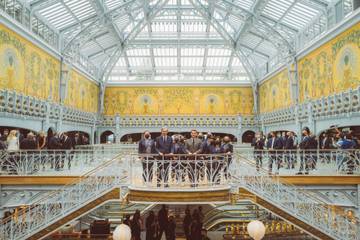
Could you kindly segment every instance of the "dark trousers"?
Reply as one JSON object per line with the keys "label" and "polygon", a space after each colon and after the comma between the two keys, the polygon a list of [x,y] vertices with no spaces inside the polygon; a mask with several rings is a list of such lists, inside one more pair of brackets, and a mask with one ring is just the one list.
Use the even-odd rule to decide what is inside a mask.
{"label": "dark trousers", "polygon": [[159,157],[158,161],[157,162],[157,174],[158,178],[157,181],[159,185],[162,181],[166,184],[168,184],[169,170],[169,165],[168,158]]}
{"label": "dark trousers", "polygon": [[167,240],[168,240],[168,238],[166,234],[167,226],[165,225],[166,226],[161,226],[160,224],[159,229],[158,240],[160,240],[162,237],[163,233],[164,233]]}
{"label": "dark trousers", "polygon": [[262,163],[263,155],[262,150],[255,150],[254,154],[255,156],[256,164],[256,168],[259,172],[259,170],[262,166],[263,162]]}
{"label": "dark trousers", "polygon": [[281,159],[282,156],[275,152],[272,151],[270,152],[269,153],[268,171],[271,172],[272,172],[272,167],[274,162],[277,166],[277,170],[279,170],[280,169]]}
{"label": "dark trousers", "polygon": [[153,178],[153,166],[154,164],[153,159],[144,159],[142,160],[143,174],[142,173],[143,177],[145,183],[151,183]]}

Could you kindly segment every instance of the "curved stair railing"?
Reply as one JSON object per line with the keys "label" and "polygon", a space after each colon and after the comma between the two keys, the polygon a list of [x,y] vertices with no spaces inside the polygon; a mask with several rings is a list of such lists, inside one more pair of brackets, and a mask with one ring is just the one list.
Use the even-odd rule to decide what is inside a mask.
{"label": "curved stair railing", "polygon": [[[82,176],[74,183],[66,185],[55,191],[53,191],[36,202],[19,211],[18,214],[14,214],[1,222],[0,229],[0,240],[18,240],[29,239],[37,233],[56,223],[60,220],[98,199],[116,188],[119,188],[128,182],[128,159],[129,155],[119,154],[111,160],[107,161],[93,170]],[[44,237],[44,236],[34,238],[37,239]],[[65,222],[60,224],[67,224]]]}
{"label": "curved stair railing", "polygon": [[316,229],[325,235],[330,237],[328,239],[344,240],[348,239],[355,240],[360,240],[360,224],[358,220],[354,218],[348,218],[342,209],[337,208],[324,202],[306,190],[279,180],[279,177],[274,177],[268,174],[267,170],[261,169],[256,170],[256,165],[246,158],[239,154],[235,154],[230,169],[233,187],[244,189],[274,206],[282,210],[296,219]]}

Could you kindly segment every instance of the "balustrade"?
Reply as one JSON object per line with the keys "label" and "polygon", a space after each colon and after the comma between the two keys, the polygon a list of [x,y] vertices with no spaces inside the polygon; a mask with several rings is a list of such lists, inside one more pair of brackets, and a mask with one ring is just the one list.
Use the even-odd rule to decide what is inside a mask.
{"label": "balustrade", "polygon": [[360,150],[343,150],[339,149],[331,150],[321,150],[317,149],[311,150],[261,150],[239,149],[236,150],[236,154],[251,161],[255,167],[253,173],[261,168],[266,169],[268,173],[283,175],[308,174],[317,176],[324,175],[330,176],[337,175],[360,175]]}
{"label": "balustrade", "polygon": [[268,175],[266,169],[260,169],[256,173],[256,166],[245,157],[238,155],[234,160],[230,167],[230,171],[232,178],[232,184],[237,187],[241,187],[260,197],[299,220],[310,225],[335,239],[351,239],[358,240],[360,236],[360,222],[355,218],[349,218],[341,209],[337,209],[333,206],[329,205],[318,198],[313,194],[301,188],[288,184],[283,181],[274,180],[271,176]]}

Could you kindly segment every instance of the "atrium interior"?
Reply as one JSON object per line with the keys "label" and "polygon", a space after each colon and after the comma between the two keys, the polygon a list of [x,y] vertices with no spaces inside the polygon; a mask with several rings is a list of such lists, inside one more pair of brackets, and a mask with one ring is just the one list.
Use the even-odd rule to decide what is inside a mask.
{"label": "atrium interior", "polygon": [[0,240],[48,239],[183,240],[224,240],[271,239],[306,240],[311,239],[360,240],[360,0],[0,0]]}

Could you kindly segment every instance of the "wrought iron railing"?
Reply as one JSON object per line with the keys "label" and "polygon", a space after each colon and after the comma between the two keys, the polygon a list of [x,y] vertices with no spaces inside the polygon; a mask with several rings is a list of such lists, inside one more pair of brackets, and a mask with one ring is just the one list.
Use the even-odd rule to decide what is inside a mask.
{"label": "wrought iron railing", "polygon": [[235,151],[238,152],[236,153],[252,162],[257,170],[261,169],[266,169],[268,173],[283,175],[308,174],[315,175],[326,175],[330,176],[335,175],[360,175],[360,150],[343,150],[339,149],[327,150],[321,150],[317,149],[311,150],[303,150],[299,149],[291,150],[252,150],[240,149]]}
{"label": "wrought iron railing", "polygon": [[230,167],[230,171],[232,178],[232,184],[237,187],[241,187],[260,197],[299,220],[310,225],[335,239],[349,239],[358,240],[360,235],[360,222],[355,218],[349,218],[341,209],[337,209],[335,206],[329,205],[318,198],[313,194],[301,188],[292,185],[268,175],[266,169],[261,169],[257,172],[255,164],[242,155],[236,154]]}
{"label": "wrought iron railing", "polygon": [[128,163],[126,155],[117,155],[117,156],[79,178],[79,180],[71,184],[66,185],[55,191],[51,192],[36,202],[22,209],[18,215],[13,215],[3,221],[0,225],[0,240],[7,240],[25,239],[37,232],[46,228],[60,219],[77,210],[83,206],[91,202],[110,191],[116,187],[120,187],[124,184],[128,182],[127,176]]}
{"label": "wrought iron railing", "polygon": [[58,175],[62,172],[67,175],[72,174],[77,175],[81,175],[85,172],[90,170],[100,165],[106,161],[111,159],[119,153],[120,149],[108,149],[104,150],[96,149],[77,149],[73,150],[37,150],[27,151],[23,150],[19,151],[0,151],[0,175],[9,175],[13,174],[20,175]]}
{"label": "wrought iron railing", "polygon": [[[130,169],[131,178],[130,186],[138,188],[182,188],[198,188],[221,187],[228,187],[229,176],[228,171],[228,165],[231,160],[231,155],[223,154],[198,154],[194,155],[184,154],[171,154],[162,156],[145,154],[141,155],[136,154],[131,158]],[[139,177],[139,173],[143,173],[141,177]]]}

